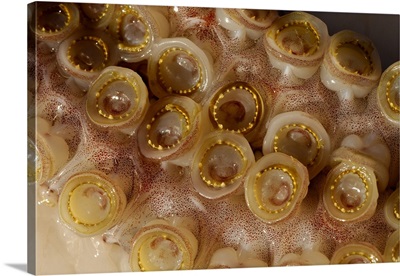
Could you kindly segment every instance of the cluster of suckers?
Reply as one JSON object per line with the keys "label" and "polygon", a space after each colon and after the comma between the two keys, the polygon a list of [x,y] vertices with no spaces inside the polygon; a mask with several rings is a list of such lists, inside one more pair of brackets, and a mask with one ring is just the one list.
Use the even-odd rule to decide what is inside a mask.
{"label": "cluster of suckers", "polygon": [[[129,232],[130,267],[135,271],[258,266],[399,261],[399,190],[398,186],[399,142],[399,61],[382,72],[379,56],[372,42],[366,36],[346,30],[329,37],[326,25],[312,14],[297,12],[281,15],[274,11],[137,6],[104,4],[43,3],[31,4],[29,21],[35,61],[44,72],[32,72],[39,75],[35,91],[38,105],[30,114],[31,129],[28,144],[32,166],[28,180],[36,185],[40,202],[58,206],[60,217],[66,226],[82,236],[101,235],[115,228],[118,233]],[[319,212],[333,229],[385,221],[385,231],[379,237],[387,242],[376,245],[365,240],[336,244],[337,248],[284,253],[281,258],[267,261],[252,251],[244,253],[239,245],[235,248],[223,243],[209,255],[210,249],[201,242],[198,223],[187,218],[161,217],[142,206],[133,230],[127,231],[123,220],[132,215],[129,210],[136,210],[147,193],[157,193],[158,186],[149,174],[162,174],[167,183],[177,179],[189,187],[188,193],[207,206],[239,198],[257,222],[266,227],[288,223],[299,214],[303,200],[314,183],[319,193]],[[69,123],[63,116],[77,118],[71,130],[60,125]],[[66,80],[59,92],[51,82],[60,78]],[[102,141],[96,149],[88,143]],[[53,118],[58,109],[65,112]]]}

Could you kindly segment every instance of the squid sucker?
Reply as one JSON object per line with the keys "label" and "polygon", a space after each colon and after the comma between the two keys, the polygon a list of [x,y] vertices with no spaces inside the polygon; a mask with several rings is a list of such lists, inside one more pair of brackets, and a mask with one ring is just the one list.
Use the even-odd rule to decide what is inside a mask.
{"label": "squid sucker", "polygon": [[35,188],[36,231],[36,274],[51,274],[214,269],[231,268],[400,262],[399,237],[400,61],[383,62],[374,41],[364,34],[348,29],[333,33],[317,13],[264,10],[106,4],[37,2],[29,4],[28,33],[28,186]]}

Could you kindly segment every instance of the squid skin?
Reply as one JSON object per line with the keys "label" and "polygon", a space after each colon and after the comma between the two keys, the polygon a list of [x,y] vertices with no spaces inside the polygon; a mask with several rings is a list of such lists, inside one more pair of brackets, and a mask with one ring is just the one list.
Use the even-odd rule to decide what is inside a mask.
{"label": "squid skin", "polygon": [[[336,249],[350,243],[371,245],[380,252],[384,252],[388,238],[395,230],[386,222],[384,206],[389,195],[398,188],[399,138],[399,124],[381,112],[377,95],[385,86],[378,87],[379,81],[385,82],[387,76],[378,72],[367,80],[368,92],[362,97],[336,94],[331,87],[326,87],[320,76],[329,45],[311,62],[308,57],[297,58],[291,66],[292,57],[284,59],[288,69],[272,64],[265,40],[269,29],[279,17],[262,31],[251,29],[255,21],[263,22],[256,11],[223,11],[212,8],[130,6],[149,27],[150,43],[136,54],[123,52],[113,32],[121,26],[111,18],[107,25],[94,26],[83,20],[78,28],[59,41],[43,36],[36,40],[35,27],[30,27],[30,40],[37,45],[30,44],[28,59],[29,78],[38,80],[29,90],[30,102],[37,102],[39,115],[49,121],[54,129],[54,135],[64,138],[69,150],[69,155],[43,185],[38,185],[37,192],[51,193],[52,201],[57,202],[67,179],[76,173],[97,170],[107,178],[123,179],[121,197],[127,198],[122,204],[119,216],[98,233],[90,237],[81,237],[66,227],[56,207],[38,202],[38,223],[39,227],[37,243],[42,250],[38,253],[39,274],[130,271],[129,256],[134,243],[133,237],[145,231],[152,220],[162,220],[174,228],[174,219],[183,224],[179,229],[188,228],[197,241],[196,250],[191,250],[190,265],[184,268],[201,269],[209,268],[212,255],[222,248],[232,248],[239,259],[244,256],[250,261],[239,261],[239,266],[282,266],[280,261],[295,255],[307,263],[326,263],[325,257],[331,261]],[[199,193],[193,183],[191,165],[208,137],[225,131],[246,143],[245,150],[238,146],[231,147],[231,157],[222,154],[223,163],[213,160],[218,173],[210,173],[220,180],[229,177],[230,168],[222,166],[237,158],[250,160],[254,164],[270,153],[262,152],[262,142],[275,116],[288,112],[304,113],[314,117],[322,124],[329,139],[328,157],[335,157],[334,162],[325,162],[310,179],[304,177],[295,210],[286,218],[270,224],[258,218],[247,205],[245,195],[245,175],[249,168],[239,170],[238,189],[221,197],[212,198]],[[323,192],[329,172],[337,163],[346,161],[349,167],[361,163],[360,158],[364,153],[372,160],[369,164],[378,164],[367,171],[388,170],[387,185],[381,186],[374,196],[373,211],[361,220],[341,221],[330,217],[324,205]],[[103,70],[107,70],[116,65],[134,71],[147,88],[146,105],[136,122],[122,128],[100,126],[90,120],[86,108],[90,90]],[[148,68],[159,68],[160,59],[152,55],[170,43],[176,48],[190,45],[182,53],[190,53],[201,65],[203,82],[198,82],[198,75],[177,85],[178,89],[192,83],[200,94],[186,95],[171,95],[171,80],[164,79],[173,76],[175,80],[189,72],[196,63],[190,58],[166,57],[175,64],[162,67],[162,76]],[[232,83],[247,84],[258,91],[242,98],[252,104],[230,103],[224,106],[220,96],[215,104],[225,115],[215,114],[210,106],[219,88]],[[365,151],[356,144],[344,157],[337,152],[344,137],[354,134],[361,137],[368,133],[374,133],[385,146],[385,154],[374,159],[374,151]],[[245,117],[246,108],[252,111],[250,126],[242,132],[222,129],[212,120],[227,115],[229,120]],[[113,105],[102,109],[120,113],[127,107],[125,99],[121,94],[113,94],[105,102]],[[86,41],[72,50],[66,44],[81,42],[89,37],[91,50],[95,47],[107,60],[87,52]],[[291,74],[309,62],[318,66],[305,77]],[[361,84],[358,77],[346,79],[345,89],[349,89]],[[88,66],[96,61],[99,66],[86,71],[81,68],[82,61]],[[231,26],[220,24],[221,17],[236,22]],[[395,93],[391,93],[389,99],[392,105],[398,103]],[[181,218],[193,218],[197,227],[191,227],[191,222]],[[35,121],[35,110],[30,110],[29,117]],[[58,254],[52,254],[58,250],[65,256],[61,261]],[[85,256],[83,264],[79,259],[77,252]],[[237,20],[237,15],[254,17]],[[171,68],[186,73],[175,75]],[[121,11],[122,7],[115,4],[114,11]],[[141,27],[131,20],[131,28]],[[305,27],[308,19],[298,19]],[[104,37],[104,44],[93,37]],[[378,62],[373,53],[371,63]],[[107,256],[115,251],[117,258]],[[30,145],[34,148],[35,140],[31,138]],[[224,143],[222,135],[216,143]],[[223,186],[212,188],[222,192]],[[300,174],[309,174],[303,167]],[[320,33],[321,44],[326,38]],[[318,253],[302,256],[309,251]],[[163,90],[160,94],[151,88]],[[71,60],[71,50],[76,57]]]}

